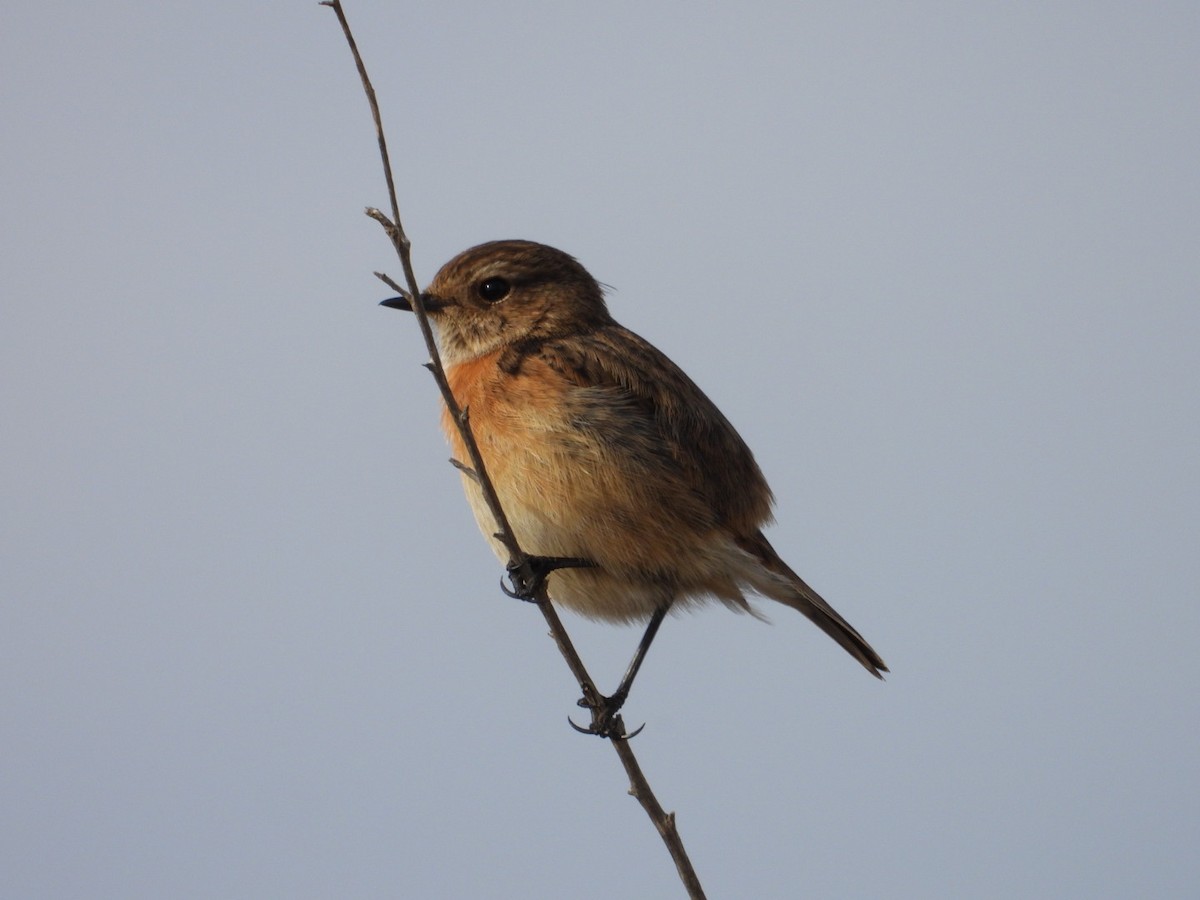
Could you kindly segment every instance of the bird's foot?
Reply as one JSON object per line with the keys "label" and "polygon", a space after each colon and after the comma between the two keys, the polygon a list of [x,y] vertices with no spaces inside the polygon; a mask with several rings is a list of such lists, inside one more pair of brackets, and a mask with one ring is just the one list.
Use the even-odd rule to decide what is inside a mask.
{"label": "bird's foot", "polygon": [[611,696],[593,696],[590,691],[585,690],[585,695],[577,702],[579,706],[591,710],[592,720],[588,727],[580,726],[568,717],[571,727],[580,733],[593,735],[614,740],[628,740],[638,735],[644,729],[645,723],[631,733],[627,733],[622,718],[619,713],[627,697],[628,692],[619,690]]}
{"label": "bird's foot", "polygon": [[554,557],[527,555],[520,560],[506,565],[510,587],[501,582],[501,588],[508,596],[530,602],[538,602],[538,594],[546,579],[554,570],[565,568],[595,568],[595,563],[588,559],[571,557]]}

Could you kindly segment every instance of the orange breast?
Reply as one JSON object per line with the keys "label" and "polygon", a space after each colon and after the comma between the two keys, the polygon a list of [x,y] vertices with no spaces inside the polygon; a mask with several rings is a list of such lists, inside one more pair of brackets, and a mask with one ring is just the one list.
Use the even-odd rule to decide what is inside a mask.
{"label": "orange breast", "polygon": [[[515,375],[499,369],[496,352],[452,367],[447,373],[451,388],[460,405],[468,411],[470,423],[489,473],[502,500],[528,500],[545,495],[554,486],[544,483],[549,473],[545,465],[555,454],[552,446],[570,429],[566,421],[564,402],[567,384],[544,366],[526,365]],[[470,463],[458,429],[447,411],[443,411],[442,424],[459,462]]]}
{"label": "orange breast", "polygon": [[[723,543],[715,552],[708,546],[714,532],[711,517],[687,482],[663,455],[640,453],[638,435],[624,441],[610,439],[626,425],[640,434],[646,428],[636,407],[617,404],[610,411],[592,409],[588,427],[580,427],[581,397],[570,392],[579,390],[541,359],[527,357],[515,375],[499,368],[497,353],[453,366],[447,374],[457,401],[466,409],[487,470],[518,541],[527,552],[549,556],[586,557],[600,568],[556,573],[551,592],[556,601],[601,618],[634,619],[647,615],[677,590],[674,572],[682,560],[699,560],[704,566],[729,567]],[[464,475],[462,484],[479,525],[501,559],[508,555],[493,537],[497,527],[474,480]],[[465,446],[451,417],[445,412],[441,422],[459,462],[470,465]],[[607,428],[606,440],[597,436]]]}

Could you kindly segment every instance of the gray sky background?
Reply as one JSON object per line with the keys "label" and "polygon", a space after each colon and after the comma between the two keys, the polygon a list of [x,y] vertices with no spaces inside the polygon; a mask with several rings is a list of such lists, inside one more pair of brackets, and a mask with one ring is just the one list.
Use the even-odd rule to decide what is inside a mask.
{"label": "gray sky background", "polygon": [[[348,10],[382,101],[420,280],[465,246],[502,236],[538,239],[574,253],[612,292],[613,313],[676,359],[725,411],[754,449],[779,499],[773,543],[881,652],[895,673],[881,685],[800,616],[772,604],[770,626],[717,609],[668,621],[627,709],[642,763],[713,897],[1177,897],[1195,890],[1200,802],[1195,661],[1200,632],[1198,345],[1200,341],[1200,8],[1194,3],[351,3]],[[438,401],[413,321],[375,305],[388,293],[369,273],[400,270],[363,206],[386,204],[367,108],[334,15],[312,3],[114,3],[15,5],[1,29],[0,322],[0,895],[16,898],[675,897],[682,891],[609,746],[568,730],[577,692],[536,611],[499,594],[500,569],[474,527],[436,424]],[[567,620],[601,685],[614,686],[638,632]]]}

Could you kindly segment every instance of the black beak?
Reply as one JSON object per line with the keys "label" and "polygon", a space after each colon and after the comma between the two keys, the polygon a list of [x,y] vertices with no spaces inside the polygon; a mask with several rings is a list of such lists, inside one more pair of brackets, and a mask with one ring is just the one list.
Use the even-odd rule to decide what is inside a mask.
{"label": "black beak", "polygon": [[[398,296],[381,301],[380,306],[407,311],[413,310],[410,300],[405,296]],[[448,304],[425,291],[421,296],[424,308],[428,312],[435,312],[444,308]]]}

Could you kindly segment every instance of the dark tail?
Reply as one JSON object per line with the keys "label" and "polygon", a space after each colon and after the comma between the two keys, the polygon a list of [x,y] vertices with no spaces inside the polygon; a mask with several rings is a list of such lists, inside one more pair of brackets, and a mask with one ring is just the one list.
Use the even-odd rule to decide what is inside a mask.
{"label": "dark tail", "polygon": [[888,668],[880,656],[857,631],[830,606],[827,602],[784,563],[760,531],[753,540],[739,541],[742,548],[758,559],[766,570],[767,576],[752,581],[753,587],[759,592],[801,612],[840,645],[872,674],[881,679]]}

